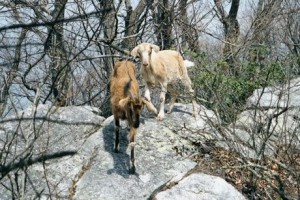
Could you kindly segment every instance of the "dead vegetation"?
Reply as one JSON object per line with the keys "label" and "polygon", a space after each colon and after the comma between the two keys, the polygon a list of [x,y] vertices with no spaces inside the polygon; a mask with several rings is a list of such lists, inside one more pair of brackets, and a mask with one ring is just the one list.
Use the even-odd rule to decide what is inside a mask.
{"label": "dead vegetation", "polygon": [[201,172],[212,175],[219,176],[223,178],[241,192],[246,197],[253,200],[266,199],[300,199],[300,187],[299,183],[300,173],[300,154],[295,152],[287,152],[287,149],[282,148],[280,152],[276,155],[276,159],[268,158],[261,160],[257,160],[241,157],[235,152],[214,148],[213,150],[206,154],[201,153],[195,154],[192,159],[198,163],[194,170],[190,173]]}

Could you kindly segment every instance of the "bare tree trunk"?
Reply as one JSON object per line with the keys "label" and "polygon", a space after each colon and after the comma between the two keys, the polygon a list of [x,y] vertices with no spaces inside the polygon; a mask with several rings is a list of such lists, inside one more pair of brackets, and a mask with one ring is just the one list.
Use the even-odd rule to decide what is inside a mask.
{"label": "bare tree trunk", "polygon": [[219,16],[221,22],[222,22],[224,29],[225,45],[223,51],[224,56],[225,60],[229,65],[231,69],[230,70],[231,74],[237,75],[237,71],[235,68],[234,64],[236,59],[235,56],[235,47],[238,41],[239,35],[240,34],[239,25],[237,18],[237,15],[239,7],[239,0],[232,0],[231,6],[230,9],[229,14],[226,14],[226,13],[223,7],[222,2],[221,0],[214,0]]}
{"label": "bare tree trunk", "polygon": [[134,48],[136,45],[137,40],[138,36],[137,34],[139,31],[143,21],[144,21],[146,17],[148,12],[146,8],[150,7],[150,6],[153,1],[154,0],[143,1],[139,1],[139,2],[137,6],[133,11],[132,3],[131,5],[131,0],[125,0],[126,13],[127,13],[125,20],[125,32],[124,36],[125,36],[124,40],[122,42],[122,47],[130,50]]}
{"label": "bare tree trunk", "polygon": [[[107,9],[108,11],[103,16],[104,38],[107,42],[108,46],[107,46],[103,47],[104,55],[110,55],[114,54],[114,52],[109,46],[109,45],[113,43],[117,35],[117,25],[118,21],[117,20],[116,9],[114,3],[114,1],[100,1],[100,7],[103,9]],[[111,110],[109,98],[110,97],[109,88],[108,86],[107,86],[105,91],[103,95],[104,95],[105,102],[103,103],[101,108],[102,114],[102,115],[106,117],[112,115]],[[107,59],[103,59],[103,69],[107,74],[108,80],[110,76],[113,69],[114,62],[113,58],[105,58]],[[101,45],[99,48],[102,49]]]}
{"label": "bare tree trunk", "polygon": [[17,72],[19,71],[19,65],[21,57],[21,45],[25,38],[28,31],[28,29],[23,28],[18,39],[15,51],[14,59],[13,64],[9,72],[7,77],[3,76],[3,86],[1,83],[0,92],[0,117],[2,117],[6,108],[9,96],[9,91],[12,85],[14,80],[17,76]]}
{"label": "bare tree trunk", "polygon": [[282,0],[259,0],[256,14],[256,18],[253,25],[254,31],[253,35],[253,39],[256,43],[261,44],[267,42],[268,39],[270,35],[268,28],[269,26],[275,18],[275,17],[278,13],[279,12],[275,11],[279,9],[282,2]]}
{"label": "bare tree trunk", "polygon": [[174,7],[170,6],[169,4],[169,0],[162,0],[164,1],[160,1],[156,2],[153,8],[154,13],[154,17],[153,17],[155,22],[154,27],[155,25],[155,33],[157,38],[157,42],[159,46],[163,49],[170,49],[172,45],[172,27],[174,16],[173,17],[174,11]]}
{"label": "bare tree trunk", "polygon": [[195,52],[199,52],[199,48],[200,46],[198,38],[198,31],[190,24],[188,18],[187,11],[188,3],[187,5],[188,0],[180,0],[179,4],[180,20],[180,25],[182,37],[182,47],[184,48],[188,48],[192,51]]}
{"label": "bare tree trunk", "polygon": [[273,21],[278,13],[278,9],[280,9],[280,6],[282,2],[282,0],[259,0],[257,5],[256,17],[253,24],[253,34],[251,40],[252,44],[253,44],[251,49],[249,53],[250,53],[249,59],[254,62],[262,62],[265,58],[264,51],[259,50],[259,48],[266,48],[266,44],[267,46],[271,45],[269,40],[271,31],[270,26]]}
{"label": "bare tree trunk", "polygon": [[287,38],[284,42],[289,49],[292,54],[298,59],[296,59],[297,67],[297,75],[300,75],[300,33],[300,12],[296,10],[300,8],[300,2],[291,2],[287,1],[284,3],[286,3],[285,7],[288,7],[289,11],[290,11],[286,19],[286,34]]}
{"label": "bare tree trunk", "polygon": [[[50,65],[52,77],[52,92],[56,106],[66,106],[68,98],[68,92],[70,84],[70,67],[65,60],[67,59],[66,52],[64,48],[64,38],[63,23],[58,23],[48,29],[49,39],[48,43],[49,47],[49,54],[52,61]],[[52,20],[63,20],[64,16],[65,6],[68,0],[55,0],[55,7],[52,13]]]}

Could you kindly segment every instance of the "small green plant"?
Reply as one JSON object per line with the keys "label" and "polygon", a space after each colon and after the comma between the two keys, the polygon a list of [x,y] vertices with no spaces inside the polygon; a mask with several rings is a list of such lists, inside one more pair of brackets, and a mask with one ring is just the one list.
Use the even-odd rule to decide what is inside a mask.
{"label": "small green plant", "polygon": [[258,64],[255,62],[246,62],[241,64],[238,77],[223,72],[228,70],[229,66],[226,62],[221,60],[215,64],[214,70],[208,71],[209,70],[199,72],[193,77],[194,86],[197,90],[197,95],[200,95],[202,99],[206,99],[205,105],[209,108],[213,109],[217,109],[225,123],[231,123],[235,118],[236,114],[241,112],[244,108],[245,103],[249,96],[251,96],[254,90],[260,88],[279,83],[286,79],[286,74],[283,65],[279,62],[273,62],[266,64]]}

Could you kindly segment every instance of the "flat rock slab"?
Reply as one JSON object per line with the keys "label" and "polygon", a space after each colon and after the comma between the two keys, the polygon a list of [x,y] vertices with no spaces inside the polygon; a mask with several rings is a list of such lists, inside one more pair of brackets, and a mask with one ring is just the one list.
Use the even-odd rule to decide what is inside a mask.
{"label": "flat rock slab", "polygon": [[[86,106],[78,107],[75,106],[58,108],[40,104],[37,108],[31,107],[19,113],[18,116],[12,116],[1,121],[0,126],[0,149],[2,149],[10,143],[9,154],[4,154],[0,163],[7,165],[16,158],[15,163],[30,151],[32,158],[35,158],[44,155],[66,151],[79,152],[73,156],[67,156],[54,159],[48,160],[43,163],[36,163],[27,168],[26,173],[32,183],[26,183],[23,199],[36,199],[38,195],[42,199],[48,199],[49,197],[61,199],[69,199],[73,192],[73,182],[79,179],[80,175],[89,164],[93,154],[96,150],[95,146],[83,149],[86,139],[100,128],[102,123],[106,119],[94,113],[99,113],[98,109]],[[13,177],[17,174],[15,169],[10,175],[1,179],[0,192],[0,199],[13,199],[12,192],[4,186],[9,186],[13,188],[17,187],[16,183],[11,181],[9,177]],[[19,170],[16,179],[23,176],[23,170]],[[23,182],[21,178],[18,179],[18,187],[22,187]],[[31,148],[25,148],[29,143]],[[16,199],[22,199],[21,197],[15,196]]]}
{"label": "flat rock slab", "polygon": [[[166,115],[164,121],[157,121],[152,115],[141,119],[141,124],[137,131],[135,143],[135,153],[136,175],[129,174],[130,162],[130,157],[128,136],[129,130],[125,121],[121,121],[120,153],[113,152],[114,142],[114,120],[113,116],[106,119],[100,116],[97,109],[90,107],[78,107],[52,108],[43,104],[34,109],[29,109],[21,114],[22,118],[16,138],[20,140],[9,139],[16,131],[19,120],[12,121],[9,119],[1,124],[0,135],[3,141],[7,140],[15,142],[17,151],[22,152],[24,143],[21,136],[28,135],[29,139],[33,130],[39,130],[40,135],[36,141],[33,150],[38,155],[45,152],[41,150],[47,149],[47,153],[57,152],[69,150],[76,151],[75,155],[52,160],[48,160],[44,163],[37,163],[29,167],[27,173],[33,183],[31,187],[27,188],[24,195],[27,199],[33,199],[37,196],[36,191],[40,193],[41,199],[56,198],[61,199],[90,200],[142,200],[149,199],[163,186],[175,177],[183,176],[195,167],[196,163],[179,153],[178,148],[192,148],[194,144],[212,138],[218,137],[216,131],[208,126],[208,122],[216,119],[211,111],[198,107],[200,118],[194,119],[191,114],[192,109],[191,105],[176,104],[172,113]],[[9,190],[0,186],[1,199],[12,199]],[[195,188],[199,185],[212,185],[216,182],[206,183],[213,178],[202,179],[198,185],[189,187]],[[1,181],[9,186],[10,181],[7,177]],[[177,189],[183,192],[187,189],[183,187]],[[179,195],[173,199],[184,197]],[[212,188],[207,188],[208,193]]]}
{"label": "flat rock slab", "polygon": [[160,192],[156,194],[153,200],[219,200],[224,199],[224,200],[228,199],[233,200],[246,200],[246,198],[236,190],[233,186],[228,183],[223,179],[219,177],[207,175],[202,173],[195,173],[185,177],[175,177],[165,185],[170,188]]}
{"label": "flat rock slab", "polygon": [[84,174],[77,183],[74,199],[99,199],[104,200],[115,199],[113,200],[147,199],[152,193],[156,189],[175,176],[186,172],[193,168],[196,164],[195,162],[175,155],[174,142],[181,139],[162,124],[157,123],[156,119],[147,119],[147,124],[141,124],[137,134],[135,148],[136,170],[136,175],[131,175],[128,173],[130,161],[128,145],[128,131],[125,123],[122,123],[123,127],[121,132],[120,149],[119,153],[113,153],[114,139],[114,124],[113,117],[109,117],[104,123],[102,128],[94,134],[85,142],[85,146],[94,146],[97,142],[98,150],[93,160],[91,166]]}

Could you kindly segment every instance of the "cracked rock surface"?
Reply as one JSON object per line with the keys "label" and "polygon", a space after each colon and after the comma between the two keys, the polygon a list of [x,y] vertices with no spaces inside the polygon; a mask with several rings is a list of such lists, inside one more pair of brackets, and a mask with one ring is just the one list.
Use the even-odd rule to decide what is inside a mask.
{"label": "cracked rock surface", "polygon": [[135,150],[136,174],[132,175],[128,173],[130,161],[128,143],[128,132],[125,122],[121,132],[120,149],[119,153],[113,153],[114,135],[114,124],[113,117],[109,117],[104,123],[102,128],[88,139],[85,144],[86,147],[92,146],[96,143],[99,144],[99,150],[90,170],[88,170],[77,184],[77,190],[74,199],[137,199],[147,199],[154,190],[178,174],[187,172],[197,164],[188,159],[185,159],[180,156],[175,155],[175,151],[172,149],[174,141],[178,141],[179,137],[175,135],[168,129],[157,123],[155,119],[150,119],[144,120],[144,124],[142,124],[138,131],[135,144]]}
{"label": "cracked rock surface", "polygon": [[[1,155],[1,163],[6,165],[17,162],[23,158],[36,158],[45,155],[67,151],[77,152],[77,154],[60,158],[48,160],[43,163],[39,162],[29,166],[25,173],[28,178],[24,185],[23,178],[25,175],[23,170],[18,169],[1,179],[0,192],[0,199],[19,199],[21,198],[17,192],[21,187],[25,190],[19,193],[24,194],[24,199],[45,198],[69,198],[73,190],[72,188],[78,174],[83,173],[88,165],[95,149],[95,145],[83,150],[82,147],[87,138],[100,128],[105,118],[95,114],[100,111],[92,107],[67,107],[57,108],[46,105],[39,105],[36,109],[31,107],[15,115],[5,119],[3,123],[0,123],[0,146],[1,152],[5,152],[3,149],[7,148],[8,153]],[[5,187],[13,188],[14,193]]]}
{"label": "cracked rock surface", "polygon": [[[132,175],[128,174],[130,159],[128,145],[128,128],[125,122],[121,123],[120,153],[113,153],[114,135],[114,125],[113,116],[105,119],[99,115],[99,111],[91,107],[77,107],[51,108],[45,105],[39,105],[36,110],[29,109],[20,114],[25,119],[18,125],[19,121],[10,121],[0,124],[0,134],[1,140],[0,147],[3,147],[6,140],[13,140],[10,136],[17,131],[19,139],[15,147],[17,155],[24,150],[26,143],[24,139],[24,134],[29,140],[38,129],[38,138],[33,146],[32,157],[45,153],[73,150],[78,153],[74,155],[55,159],[33,165],[28,168],[28,175],[32,183],[27,185],[24,193],[25,199],[37,198],[37,193],[41,199],[51,199],[106,200],[138,200],[149,199],[156,190],[175,177],[180,177],[195,167],[196,163],[192,161],[187,157],[179,155],[176,149],[185,148],[193,148],[193,144],[205,139],[215,138],[216,131],[208,126],[207,121],[216,119],[211,112],[201,107],[200,112],[201,117],[196,120],[191,115],[192,105],[175,104],[174,113],[166,114],[164,121],[159,122],[154,118],[148,117],[142,118],[140,127],[137,132],[135,147],[136,174]],[[186,177],[181,181],[196,184],[188,187],[193,192],[201,192],[206,191],[207,195],[216,193],[209,190],[214,188],[209,186],[204,190],[197,188],[202,185],[215,185],[215,177],[194,175],[190,178]],[[0,186],[1,199],[12,199],[11,192],[4,187]],[[5,185],[13,184],[10,179],[6,177],[0,181]],[[180,182],[174,190],[188,190]],[[159,194],[157,198],[163,195],[167,198],[168,194]],[[36,116],[36,120],[32,120],[32,116]],[[200,182],[195,182],[198,177]],[[12,159],[8,155],[7,160]],[[22,173],[19,169],[20,177]],[[223,180],[218,177],[218,181]]]}
{"label": "cracked rock surface", "polygon": [[223,199],[238,200],[247,199],[237,191],[233,186],[229,184],[222,178],[201,173],[194,173],[186,177],[181,177],[178,181],[178,177],[168,182],[165,187],[172,185],[171,187],[160,192],[156,194],[153,199],[158,200],[181,200],[185,199],[200,200],[219,200]]}

